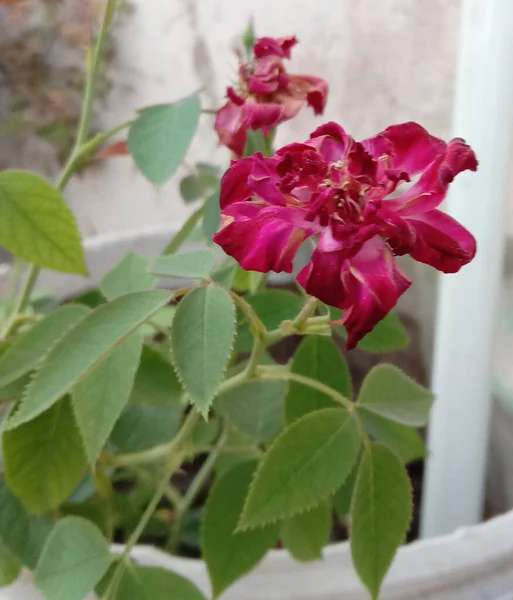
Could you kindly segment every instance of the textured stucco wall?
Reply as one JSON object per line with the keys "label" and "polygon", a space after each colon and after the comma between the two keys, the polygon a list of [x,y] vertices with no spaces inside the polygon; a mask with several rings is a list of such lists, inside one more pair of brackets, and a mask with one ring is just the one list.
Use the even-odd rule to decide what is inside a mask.
{"label": "textured stucco wall", "polygon": [[[330,83],[330,96],[324,119],[338,121],[357,137],[367,136],[394,122],[415,119],[439,136],[448,136],[457,48],[460,0],[429,0],[429,10],[418,0],[324,0],[258,0],[131,0],[134,10],[118,30],[117,58],[112,70],[113,87],[102,113],[102,120],[107,128],[132,116],[137,107],[179,98],[201,88],[205,107],[219,107],[226,86],[235,76],[237,63],[231,48],[253,14],[258,35],[296,34],[300,41],[289,64],[292,72],[317,74]],[[176,193],[178,178],[156,191],[142,179],[128,159],[113,159],[107,164],[87,172],[70,185],[68,199],[79,218],[83,232],[88,235],[184,218],[187,212]],[[227,153],[218,147],[212,129],[212,116],[202,117],[201,127],[187,160],[227,160]],[[323,120],[305,109],[296,120],[280,127],[278,142],[301,140]]]}

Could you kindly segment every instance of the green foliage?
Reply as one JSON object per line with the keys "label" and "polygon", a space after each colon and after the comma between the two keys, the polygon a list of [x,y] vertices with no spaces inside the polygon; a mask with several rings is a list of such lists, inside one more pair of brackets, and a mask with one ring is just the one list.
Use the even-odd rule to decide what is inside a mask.
{"label": "green foliage", "polygon": [[63,306],[34,325],[14,342],[0,358],[0,388],[8,385],[30,372],[42,359],[57,339],[89,312],[87,308],[79,304]]}
{"label": "green foliage", "polygon": [[408,476],[402,463],[391,451],[381,444],[375,443],[366,448],[360,465],[353,497],[351,528],[351,551],[355,568],[360,578],[368,590],[373,600],[377,600],[382,581],[392,561],[398,547],[403,542],[409,527],[412,511],[412,499]]}
{"label": "green foliage", "polygon": [[424,457],[426,453],[426,448],[423,440],[419,433],[415,429],[410,427],[385,418],[371,412],[362,410],[360,413],[361,420],[367,432],[376,440],[382,443],[394,452],[405,464]]}
{"label": "green foliage", "polygon": [[322,549],[327,543],[332,524],[332,511],[331,502],[325,500],[317,506],[303,513],[298,514],[284,521],[281,528],[281,539],[284,546],[295,559],[302,562],[312,561],[322,558]]}
{"label": "green foliage", "polygon": [[283,402],[288,390],[288,385],[286,381],[250,381],[238,387],[219,396],[219,401],[223,411],[241,432],[250,436],[256,440],[264,442],[272,439],[281,431],[284,421],[284,407]]}
{"label": "green foliage", "polygon": [[0,480],[0,539],[10,552],[18,558],[22,564],[30,569],[34,569],[47,538],[53,526],[52,521],[46,516],[37,516],[29,514],[20,501],[13,493],[4,480]]}
{"label": "green foliage", "polygon": [[206,414],[213,399],[222,381],[232,349],[235,332],[235,308],[228,293],[216,285],[210,285],[192,290],[180,303],[173,321],[172,334],[172,348],[174,365],[192,403],[202,412]]}
{"label": "green foliage", "polygon": [[383,353],[395,351],[405,348],[409,343],[409,337],[407,332],[396,315],[391,312],[386,315],[374,328],[371,332],[366,335],[357,345],[359,349],[374,353]]}
{"label": "green foliage", "polygon": [[128,139],[128,148],[134,160],[144,176],[155,185],[162,185],[172,176],[185,157],[198,125],[201,109],[200,101],[198,96],[189,96],[175,103],[154,106],[144,109],[139,115],[130,128]]}
{"label": "green foliage", "polygon": [[3,543],[0,538],[0,587],[9,585],[16,580],[20,572],[22,566],[20,562]]}
{"label": "green foliage", "polygon": [[431,406],[434,398],[431,392],[418,384],[396,367],[386,364],[375,366],[366,376],[359,394],[358,407],[360,411],[369,411],[402,424],[413,426],[424,426],[427,422]]}
{"label": "green foliage", "polygon": [[48,538],[35,571],[34,582],[37,588],[48,598],[55,600],[83,600],[86,595],[91,592],[106,572],[112,561],[107,541],[103,536],[98,528],[88,521],[78,517],[66,517],[58,522]]}
{"label": "green foliage", "polygon": [[181,420],[182,410],[179,404],[157,406],[147,405],[129,404],[125,409],[116,423],[110,437],[111,442],[119,453],[130,453],[141,452],[158,445],[170,442],[177,434]]}
{"label": "green foliage", "polygon": [[86,468],[86,460],[80,437],[70,404],[69,398],[66,397],[33,420],[3,433],[2,442],[5,474],[8,485],[31,513],[42,514],[55,508],[66,499],[80,482]]}
{"label": "green foliage", "polygon": [[162,277],[200,279],[207,279],[214,266],[215,257],[211,249],[201,249],[179,254],[173,254],[159,257],[153,260],[148,267],[148,271]]}
{"label": "green foliage", "polygon": [[25,396],[18,409],[8,420],[7,428],[12,429],[35,418],[52,405],[82,379],[92,372],[113,350],[148,318],[168,302],[171,293],[163,291],[148,291],[129,294],[119,298],[94,310],[60,338],[50,351],[28,388]]}
{"label": "green foliage", "polygon": [[358,468],[356,465],[344,482],[336,492],[333,497],[333,507],[338,517],[344,521],[349,516],[356,479],[358,472]]}
{"label": "green foliage", "polygon": [[[399,350],[405,348],[409,343],[409,337],[407,331],[401,323],[399,319],[394,313],[390,312],[374,327],[372,331],[362,338],[356,348],[373,353],[385,353]],[[333,307],[329,307],[332,320],[341,320],[343,315],[343,311]],[[344,338],[347,337],[344,327],[340,326],[333,329],[336,334]]]}
{"label": "green foliage", "polygon": [[235,466],[218,479],[210,492],[203,514],[201,534],[201,545],[203,557],[206,562],[212,585],[214,598],[218,597],[225,589],[241,576],[253,568],[263,557],[268,549],[276,542],[279,532],[277,523],[249,531],[236,531],[237,526],[252,477],[256,467],[255,461],[241,463]]}
{"label": "green foliage", "polygon": [[156,277],[147,272],[149,260],[133,253],[129,252],[124,257],[116,266],[103,276],[99,284],[99,287],[103,295],[109,300],[113,300],[118,297],[126,294],[154,289],[158,281]]}
{"label": "green foliage", "polygon": [[275,440],[262,461],[255,475],[239,526],[243,530],[290,517],[314,507],[327,498],[340,486],[349,474],[356,461],[360,450],[361,436],[357,420],[354,415],[341,408],[327,408],[308,414],[292,424]]}
{"label": "green foliage", "polygon": [[[278,328],[283,321],[294,319],[302,308],[303,300],[300,296],[284,290],[268,290],[249,297],[245,299],[255,311],[268,330],[272,330]],[[249,327],[240,311],[238,311],[239,328],[235,344],[235,350],[239,352],[248,352],[252,350],[253,340]]]}
{"label": "green foliage", "polygon": [[16,256],[37,266],[63,272],[87,275],[87,269],[78,229],[73,215],[59,191],[38,175],[24,171],[2,171],[0,175],[0,244]]}
{"label": "green foliage", "polygon": [[149,346],[144,346],[142,352],[140,364],[135,376],[135,380],[130,399],[132,402],[157,406],[177,405],[181,398],[183,391],[175,371],[169,360],[161,351]]}
{"label": "green foliage", "polygon": [[184,177],[180,183],[180,192],[183,200],[187,203],[192,202],[201,198],[205,198],[211,196],[218,190],[219,186],[220,171],[217,167],[204,163],[197,163],[194,174]]}
{"label": "green foliage", "polygon": [[95,370],[78,382],[73,391],[72,401],[77,424],[83,440],[86,454],[90,464],[94,465],[118,418],[129,399],[140,360],[142,348],[142,335],[136,331],[113,350],[113,351]]}
{"label": "green foliage", "polygon": [[[292,372],[314,379],[334,389],[347,398],[351,398],[351,380],[347,365],[340,351],[331,339],[323,336],[307,336],[301,343],[295,354],[291,368]],[[288,424],[309,413],[324,408],[335,407],[334,401],[322,392],[292,381],[289,390],[285,403],[285,413]]]}
{"label": "green foliage", "polygon": [[[207,600],[196,586],[187,579],[164,568],[133,565],[129,565],[125,570],[116,593],[111,600]],[[113,570],[111,570],[98,587],[99,593],[104,593]]]}

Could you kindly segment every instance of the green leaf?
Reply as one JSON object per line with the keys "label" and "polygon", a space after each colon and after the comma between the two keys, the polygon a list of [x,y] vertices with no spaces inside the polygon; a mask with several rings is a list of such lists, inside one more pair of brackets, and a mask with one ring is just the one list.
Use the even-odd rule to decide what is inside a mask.
{"label": "green leaf", "polygon": [[132,404],[127,406],[116,423],[110,437],[111,441],[120,453],[132,453],[144,451],[158,445],[170,442],[177,434],[181,421],[182,409],[179,404],[174,405],[158,406]]}
{"label": "green leaf", "polygon": [[0,244],[16,256],[39,267],[75,274],[88,275],[78,228],[74,217],[60,193],[44,179],[30,172],[6,170],[0,173]]}
{"label": "green leaf", "polygon": [[382,364],[373,368],[365,378],[360,391],[357,405],[358,409],[372,412],[405,425],[422,426],[427,423],[434,398],[433,394],[427,389],[418,384],[396,367],[386,364]]}
{"label": "green leaf", "polygon": [[139,367],[135,376],[135,380],[130,400],[135,403],[157,406],[167,406],[171,404],[177,404],[182,397],[183,391],[174,369],[172,365],[160,351],[148,346],[144,346]]}
{"label": "green leaf", "polygon": [[374,600],[378,598],[381,584],[398,548],[404,540],[409,527],[412,511],[412,501],[410,485],[404,466],[396,456],[384,446],[378,443],[372,443],[365,452],[360,466],[353,498],[351,514],[351,551],[355,568],[360,578]]}
{"label": "green leaf", "polygon": [[173,361],[179,376],[192,402],[201,412],[206,413],[222,381],[232,349],[235,332],[235,308],[229,295],[224,289],[214,285],[194,289],[179,304],[173,323],[172,332],[172,345]]}
{"label": "green leaf", "polygon": [[164,184],[174,173],[184,159],[197,128],[201,111],[199,96],[189,96],[175,103],[153,106],[146,109],[141,112],[130,128],[128,139],[128,148],[134,160],[144,176],[155,185]]}
{"label": "green leaf", "polygon": [[[351,380],[347,365],[340,351],[332,339],[322,336],[307,336],[300,344],[294,356],[291,372],[314,379],[336,390],[347,398],[351,398]],[[290,385],[289,392],[285,401],[285,413],[287,422],[291,423],[306,414],[324,408],[335,407],[334,401],[324,393],[292,381]]]}
{"label": "green leaf", "polygon": [[21,563],[10,551],[0,539],[0,587],[9,585],[17,579],[21,569]]}
{"label": "green leaf", "polygon": [[251,487],[240,523],[240,529],[251,528],[281,519],[290,517],[314,507],[327,498],[339,487],[349,474],[358,457],[361,443],[361,436],[357,420],[354,415],[341,408],[327,408],[308,414],[291,425],[275,440],[260,464]]}
{"label": "green leaf", "polygon": [[[110,600],[206,600],[205,596],[199,590],[191,581],[169,570],[157,567],[141,566],[130,564],[125,570],[116,593]],[[112,567],[108,575],[101,583],[98,590],[101,595],[105,592],[113,571]]]}
{"label": "green leaf", "polygon": [[189,175],[181,179],[180,184],[180,193],[182,198],[184,202],[189,203],[202,198],[204,192],[204,188],[202,182],[198,176],[194,175]]}
{"label": "green leaf", "polygon": [[37,588],[48,598],[54,600],[83,600],[88,593],[92,591],[108,569],[112,561],[107,541],[96,526],[81,517],[67,517],[58,522],[47,541],[34,575],[34,582]]}
{"label": "green leaf", "polygon": [[232,429],[229,434],[226,447],[230,448],[230,452],[222,452],[217,459],[215,466],[215,471],[218,477],[222,475],[238,464],[246,461],[259,459],[261,452],[254,439],[247,435],[243,434],[236,429]]}
{"label": "green leaf", "polygon": [[212,280],[220,285],[225,288],[231,289],[233,284],[236,270],[237,266],[236,264],[229,264],[216,270],[212,275]]}
{"label": "green leaf", "polygon": [[31,373],[25,375],[13,382],[7,385],[0,388],[0,401],[5,401],[20,400],[27,387],[31,380]]}
{"label": "green leaf", "polygon": [[55,508],[68,497],[81,480],[86,468],[86,461],[79,434],[68,398],[65,398],[34,420],[13,430],[4,432],[2,439],[5,474],[8,484],[30,512],[41,514]]}
{"label": "green leaf", "polygon": [[315,507],[305,512],[284,521],[281,530],[281,538],[284,546],[295,559],[302,562],[306,562],[321,559],[323,547],[327,544],[332,525],[332,513],[331,502],[325,501]]}
{"label": "green leaf", "polygon": [[[282,290],[269,290],[246,298],[246,301],[250,304],[264,324],[268,330],[276,329],[285,320],[291,320],[295,318],[301,309],[303,304],[303,299],[299,296],[288,291]],[[252,350],[253,340],[248,324],[244,322],[244,316],[239,311],[239,319],[240,323],[234,349],[238,352],[248,352]]]}
{"label": "green leaf", "polygon": [[147,319],[170,300],[171,294],[165,291],[148,291],[132,293],[119,298],[94,310],[63,336],[52,348],[27,390],[18,410],[7,421],[6,428],[12,429],[36,417],[48,408],[95,368],[125,339]]}
{"label": "green leaf", "polygon": [[214,265],[215,259],[212,249],[201,249],[179,254],[173,254],[159,257],[151,261],[147,271],[162,277],[198,279],[207,279]]}
{"label": "green leaf", "polygon": [[47,538],[53,527],[52,521],[47,516],[35,516],[28,513],[20,501],[4,481],[0,479],[0,538],[12,553],[27,567],[32,570],[34,569]]}
{"label": "green leaf", "polygon": [[422,458],[426,455],[426,448],[423,440],[418,431],[412,428],[390,420],[365,410],[359,412],[361,420],[366,430],[373,438],[387,446],[390,449],[405,463]]}
{"label": "green leaf", "polygon": [[374,353],[384,353],[399,350],[409,345],[409,337],[406,330],[398,318],[394,313],[388,313],[374,328],[374,329],[360,340],[357,347],[362,350]]}
{"label": "green leaf", "polygon": [[118,297],[129,293],[150,290],[154,289],[158,281],[156,277],[147,272],[149,260],[133,253],[129,251],[124,257],[116,266],[104,275],[99,284],[99,288],[103,294],[108,300],[112,300]]}
{"label": "green leaf", "polygon": [[208,197],[206,201],[203,222],[203,230],[207,240],[211,240],[214,234],[219,230],[221,222],[221,214],[219,202],[219,191],[216,191]]}
{"label": "green leaf", "polygon": [[357,466],[355,466],[340,488],[335,493],[333,497],[333,507],[337,515],[340,519],[344,520],[349,516],[354,489],[358,472]]}
{"label": "green leaf", "polygon": [[85,306],[77,305],[64,305],[33,326],[25,333],[16,340],[13,344],[0,358],[0,387],[5,387],[28,373],[39,363],[50,348],[63,334],[85,316],[89,311]]}
{"label": "green leaf", "polygon": [[91,466],[95,463],[116,422],[129,399],[134,382],[135,374],[138,368],[142,349],[142,336],[136,332],[123,341],[98,367],[76,385],[72,394],[73,406],[78,427],[82,436],[87,457]]}
{"label": "green leaf", "polygon": [[282,429],[284,421],[284,407],[283,402],[288,389],[287,381],[249,381],[238,387],[219,396],[219,401],[223,411],[234,425],[243,433],[247,434],[260,441],[268,441],[274,438]]}
{"label": "green leaf", "polygon": [[202,555],[207,564],[212,585],[214,598],[218,597],[224,590],[240,577],[252,569],[275,543],[280,529],[276,523],[251,531],[235,532],[253,474],[256,467],[256,461],[242,463],[234,467],[217,480],[212,489],[203,512],[201,535]]}

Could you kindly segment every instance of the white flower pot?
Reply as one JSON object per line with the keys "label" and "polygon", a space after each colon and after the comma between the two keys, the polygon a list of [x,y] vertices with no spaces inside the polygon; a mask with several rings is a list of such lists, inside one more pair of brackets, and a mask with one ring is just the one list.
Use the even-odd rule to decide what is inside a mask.
{"label": "white flower pot", "polygon": [[[384,583],[381,599],[389,600],[513,600],[513,511],[476,526],[463,529],[450,535],[417,542],[401,547]],[[271,551],[257,568],[234,585],[221,596],[222,600],[339,600],[364,600],[368,598],[353,569],[348,543],[340,543],[327,547],[322,560],[306,564],[297,563],[284,551]],[[92,280],[53,273],[43,273],[39,285],[54,289],[62,297],[70,297],[86,289],[130,250],[144,256],[155,256],[164,246],[176,227],[165,226],[136,232],[124,232],[86,241],[85,246]],[[210,588],[205,564],[201,561],[174,557],[152,548],[142,546],[134,548],[133,559],[141,564],[159,566],[178,572],[191,580],[209,596]],[[0,589],[0,600],[42,600],[42,596],[33,587],[30,574],[25,571],[18,581],[6,588]],[[4,268],[4,281],[0,270],[0,295],[5,279]]]}

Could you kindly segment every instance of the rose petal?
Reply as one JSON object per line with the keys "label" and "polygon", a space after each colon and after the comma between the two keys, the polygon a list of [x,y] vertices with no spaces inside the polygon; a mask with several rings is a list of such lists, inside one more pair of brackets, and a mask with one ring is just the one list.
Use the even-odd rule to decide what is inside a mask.
{"label": "rose petal", "polygon": [[260,58],[272,55],[284,58],[290,58],[290,52],[292,48],[297,42],[296,36],[288,36],[279,38],[263,37],[258,39],[253,47],[253,51],[256,58]]}
{"label": "rose petal", "polygon": [[447,146],[445,152],[436,158],[426,169],[417,183],[399,197],[387,201],[388,206],[396,210],[403,216],[421,214],[435,208],[441,203],[447,194],[448,186],[457,174],[466,170],[476,171],[478,164],[474,152],[461,138],[454,138]]}
{"label": "rose petal", "polygon": [[341,253],[323,253],[317,250],[313,254],[311,263],[300,272],[297,279],[308,293],[330,305],[345,309],[343,322],[349,335],[346,344],[347,351],[354,348],[360,339],[370,332],[374,327],[395,305],[398,299],[410,285],[411,281],[403,274],[385,243],[380,237],[375,236],[364,244],[358,254],[349,260],[342,259]]}
{"label": "rose petal", "polygon": [[336,162],[344,158],[354,144],[354,139],[347,135],[343,128],[334,122],[328,122],[315,130],[311,135],[307,143],[315,148],[323,157],[326,162]]}
{"label": "rose petal", "polygon": [[304,103],[302,99],[287,98],[283,104],[274,103],[262,104],[258,104],[249,102],[245,103],[243,107],[245,127],[255,130],[262,129],[265,131],[275,127],[282,122],[293,118],[300,110]]}
{"label": "rose petal", "polygon": [[314,232],[309,223],[303,221],[304,211],[300,209],[276,206],[264,206],[253,203],[237,203],[229,206],[222,214],[223,221],[221,230],[213,236],[213,241],[222,247],[226,254],[235,258],[244,269],[262,272],[267,272],[271,270],[278,272],[292,272],[292,261],[301,243]]}
{"label": "rose petal", "polygon": [[222,177],[220,187],[220,205],[222,209],[233,203],[240,202],[251,199],[252,193],[248,183],[248,179],[251,173],[253,166],[253,157],[248,157],[234,161]]}
{"label": "rose petal", "polygon": [[431,135],[422,127],[413,121],[391,126],[376,136],[363,141],[363,145],[372,156],[377,159],[384,154],[390,155],[390,167],[400,171],[404,171],[410,176],[422,171],[440,154],[444,152],[446,145],[442,140]]}
{"label": "rose petal", "polygon": [[246,141],[246,129],[243,125],[243,121],[244,115],[242,107],[229,100],[217,113],[214,127],[218,135],[220,143],[226,146],[238,156],[243,154]]}
{"label": "rose petal", "polygon": [[409,253],[415,260],[432,266],[445,273],[454,273],[472,260],[476,252],[476,243],[472,234],[450,216],[438,210],[433,210],[419,216],[406,218],[407,222],[415,229],[416,235],[415,247]]}

